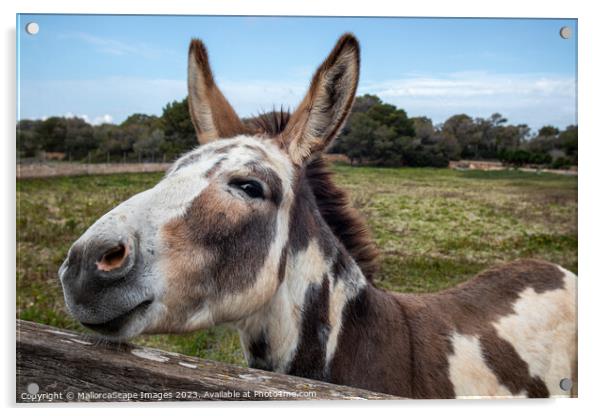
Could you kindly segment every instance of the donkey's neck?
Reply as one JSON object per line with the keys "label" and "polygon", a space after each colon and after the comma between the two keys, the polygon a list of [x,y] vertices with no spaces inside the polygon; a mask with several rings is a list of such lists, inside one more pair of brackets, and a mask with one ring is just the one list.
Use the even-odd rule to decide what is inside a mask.
{"label": "donkey's neck", "polygon": [[292,217],[293,225],[289,242],[285,276],[274,297],[257,313],[241,322],[238,327],[248,364],[252,367],[323,380],[328,380],[329,365],[338,345],[345,308],[361,291],[368,283],[359,267],[323,221],[314,207],[310,205],[293,211]]}

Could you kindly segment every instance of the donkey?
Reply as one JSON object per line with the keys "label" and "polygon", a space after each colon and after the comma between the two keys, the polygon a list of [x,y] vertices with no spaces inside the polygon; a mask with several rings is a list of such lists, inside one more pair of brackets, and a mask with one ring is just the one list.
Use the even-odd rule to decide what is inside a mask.
{"label": "donkey", "polygon": [[576,382],[576,275],[556,265],[536,260],[522,260],[489,269],[462,285],[433,294],[402,294],[380,290],[374,283],[376,251],[364,221],[352,207],[346,194],[336,184],[321,155],[343,127],[355,97],[360,64],[358,40],[351,34],[344,34],[314,75],[308,92],[294,113],[274,113],[260,117],[253,127],[242,122],[216,85],[203,42],[192,39],[189,50],[188,75],[189,111],[201,146],[178,159],[156,186],[125,201],[99,219],[73,245],[59,271],[67,308],[79,322],[110,340],[125,340],[143,333],[182,333],[227,323],[238,329],[247,364],[258,368],[412,398],[501,397],[542,397],[570,395],[558,385],[564,377]]}

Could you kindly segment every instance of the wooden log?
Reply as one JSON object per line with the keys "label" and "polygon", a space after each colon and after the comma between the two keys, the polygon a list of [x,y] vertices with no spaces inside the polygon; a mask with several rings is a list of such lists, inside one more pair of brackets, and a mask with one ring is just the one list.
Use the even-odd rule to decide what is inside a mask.
{"label": "wooden log", "polygon": [[17,319],[17,352],[16,401],[20,403],[39,402],[152,401],[250,400],[341,400],[364,399],[401,399],[398,397],[281,374],[236,366],[124,343],[112,343],[87,335]]}

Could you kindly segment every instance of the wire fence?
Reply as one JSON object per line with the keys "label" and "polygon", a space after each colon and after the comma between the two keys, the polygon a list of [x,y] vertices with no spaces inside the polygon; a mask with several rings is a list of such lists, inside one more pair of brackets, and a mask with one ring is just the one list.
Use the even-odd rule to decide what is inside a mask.
{"label": "wire fence", "polygon": [[16,179],[38,178],[62,176],[95,175],[99,175],[119,173],[140,173],[159,172],[166,171],[172,163],[163,161],[168,159],[163,155],[160,157],[139,158],[115,157],[108,155],[105,160],[100,161],[91,157],[89,164],[87,159],[75,161],[64,158],[60,159],[46,158],[31,158],[18,160],[16,174]]}
{"label": "wire fence", "polygon": [[89,152],[83,157],[74,157],[71,153],[55,152],[42,152],[35,157],[29,157],[25,158],[17,156],[17,164],[39,164],[57,162],[84,163],[91,164],[97,163],[114,164],[149,163],[170,163],[175,159],[175,155],[169,155],[165,153],[143,153],[125,152],[118,154],[108,152],[104,153],[94,152]]}

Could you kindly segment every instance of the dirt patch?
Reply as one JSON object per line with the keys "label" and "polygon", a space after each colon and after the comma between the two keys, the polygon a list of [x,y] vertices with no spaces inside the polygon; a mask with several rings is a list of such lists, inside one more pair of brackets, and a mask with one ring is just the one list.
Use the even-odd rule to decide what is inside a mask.
{"label": "dirt patch", "polygon": [[449,161],[449,168],[457,170],[474,170],[493,171],[497,171],[513,169],[524,172],[537,173],[549,173],[573,176],[577,176],[578,174],[577,166],[572,166],[568,169],[552,169],[537,167],[530,167],[510,168],[498,161],[483,161],[462,160],[458,161]]}
{"label": "dirt patch", "polygon": [[16,175],[17,179],[65,176],[90,175],[97,175],[119,173],[132,173],[155,172],[167,171],[171,163],[113,163],[93,164],[71,163],[37,163],[35,164],[18,164]]}

